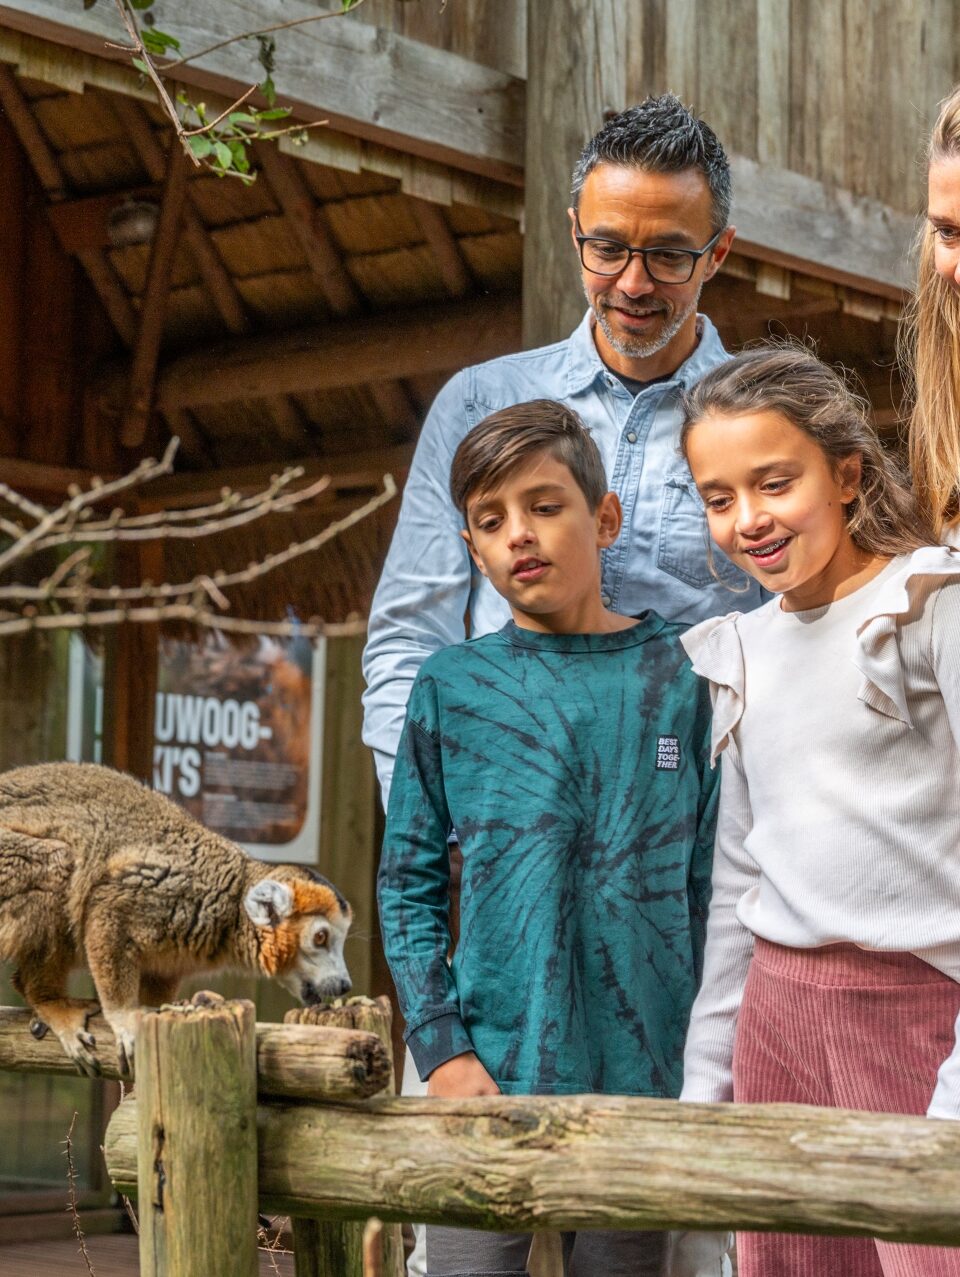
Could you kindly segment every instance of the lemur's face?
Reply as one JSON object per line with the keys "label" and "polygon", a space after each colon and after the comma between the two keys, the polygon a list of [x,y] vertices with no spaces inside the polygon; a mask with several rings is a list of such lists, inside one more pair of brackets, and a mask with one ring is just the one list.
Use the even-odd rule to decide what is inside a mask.
{"label": "lemur's face", "polygon": [[352,986],[343,955],[344,944],[352,918],[350,907],[325,880],[288,882],[265,878],[249,890],[244,906],[258,930],[260,967],[302,1002],[311,1005],[345,995]]}

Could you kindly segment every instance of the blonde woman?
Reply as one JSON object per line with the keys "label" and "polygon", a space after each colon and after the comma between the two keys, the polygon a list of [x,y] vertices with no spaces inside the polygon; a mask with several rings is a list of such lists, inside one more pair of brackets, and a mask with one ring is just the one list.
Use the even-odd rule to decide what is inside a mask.
{"label": "blonde woman", "polygon": [[918,284],[902,330],[904,362],[912,401],[910,429],[910,459],[915,491],[939,538],[960,546],[960,86],[943,102],[931,136],[928,152],[928,209],[919,237]]}

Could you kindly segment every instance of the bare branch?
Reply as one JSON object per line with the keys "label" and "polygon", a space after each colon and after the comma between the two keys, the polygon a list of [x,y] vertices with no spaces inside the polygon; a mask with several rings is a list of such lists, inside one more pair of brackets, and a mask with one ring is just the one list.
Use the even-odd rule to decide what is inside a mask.
{"label": "bare branch", "polygon": [[[260,622],[223,616],[231,605],[225,591],[234,586],[252,583],[299,556],[311,553],[369,516],[395,496],[398,487],[390,474],[383,476],[383,490],[315,535],[235,571],[199,575],[184,583],[144,583],[130,587],[91,585],[90,549],[81,545],[38,586],[15,584],[0,587],[0,598],[23,604],[21,612],[0,611],[0,636],[43,630],[96,628],[130,621],[148,623],[175,620],[236,633],[314,636],[363,632],[363,621],[327,626],[321,621]],[[290,509],[323,491],[331,482],[327,475],[297,492],[282,491],[288,482],[302,472],[294,469],[274,478],[265,493],[242,499],[227,491],[216,507],[200,507],[203,512],[231,503],[234,512],[218,520],[209,519],[193,527],[176,526],[177,535],[207,535],[268,514]],[[75,529],[71,522],[86,503],[108,488],[112,492],[165,471],[174,452],[171,445],[162,462],[145,462],[129,475],[84,493],[76,492],[57,510],[46,512],[38,527],[51,527],[59,518],[69,526],[65,531],[50,532],[41,540],[26,532],[7,553],[7,563],[34,553],[41,546],[81,539],[89,529]],[[123,539],[122,511],[117,510],[88,539],[105,544]],[[139,538],[163,539],[171,530],[152,516],[150,528],[134,529]],[[41,610],[43,605],[68,607],[66,612]],[[197,511],[176,512],[185,519]]]}
{"label": "bare branch", "polygon": [[79,1216],[78,1208],[77,1175],[73,1159],[73,1151],[72,1140],[78,1113],[74,1111],[64,1144],[67,1167],[68,1189],[68,1209],[71,1215],[74,1234],[78,1242],[79,1248],[89,1274],[95,1277],[95,1271],[92,1265],[86,1246],[86,1241]]}
{"label": "bare branch", "polygon": [[[200,50],[185,57],[173,60],[165,64],[162,69],[165,74],[173,71],[184,65],[204,57],[213,52],[237,42],[331,18],[344,16],[344,9],[323,13],[315,14],[266,27],[248,31],[225,39]],[[356,0],[350,11],[357,9],[365,0]]]}
{"label": "bare branch", "polygon": [[[32,552],[65,544],[100,542],[106,539],[120,541],[142,541],[172,539],[184,539],[193,540],[226,531],[254,521],[267,513],[284,512],[318,495],[330,484],[329,477],[324,477],[309,487],[277,498],[265,498],[256,504],[246,504],[237,512],[219,519],[193,524],[170,526],[160,520],[147,526],[131,526],[122,515],[102,523],[86,524],[80,529],[69,524],[63,531],[52,532],[32,544]],[[4,568],[3,556],[0,556],[0,570]]]}
{"label": "bare branch", "polygon": [[[183,142],[183,127],[175,106],[168,93],[148,51],[143,42],[135,17],[126,0],[115,0],[122,21],[136,47],[136,51],[156,89],[163,109],[170,118],[179,139]],[[184,146],[196,167],[201,167],[201,161],[188,146]]]}
{"label": "bare branch", "polygon": [[256,90],[259,86],[255,84],[248,88],[244,94],[228,107],[215,119],[194,129],[181,129],[181,137],[186,138],[203,134],[213,130],[226,118],[239,107],[243,105]]}

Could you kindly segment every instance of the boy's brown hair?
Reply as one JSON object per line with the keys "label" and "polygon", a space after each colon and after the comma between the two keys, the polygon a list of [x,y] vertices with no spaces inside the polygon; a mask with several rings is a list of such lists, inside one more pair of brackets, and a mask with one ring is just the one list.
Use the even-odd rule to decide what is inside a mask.
{"label": "boy's brown hair", "polygon": [[450,477],[450,496],[467,523],[467,502],[473,496],[494,490],[514,471],[537,453],[545,451],[568,468],[593,512],[607,491],[608,485],[599,450],[576,412],[559,402],[542,399],[517,404],[492,413],[479,422],[462,440],[453,458]]}

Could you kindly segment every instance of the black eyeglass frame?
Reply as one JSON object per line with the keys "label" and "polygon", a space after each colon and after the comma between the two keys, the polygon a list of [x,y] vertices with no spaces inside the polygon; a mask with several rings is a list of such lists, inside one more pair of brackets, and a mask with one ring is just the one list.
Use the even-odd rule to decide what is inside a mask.
{"label": "black eyeglass frame", "polygon": [[[669,245],[655,245],[644,247],[634,247],[613,239],[601,236],[588,236],[581,234],[577,219],[577,231],[574,237],[578,245],[579,256],[584,269],[600,277],[612,278],[621,274],[628,268],[633,256],[637,255],[641,257],[645,271],[652,281],[663,284],[685,284],[692,278],[698,261],[714,247],[726,228],[719,229],[703,248],[696,250],[685,249]],[[584,260],[584,245],[589,242],[596,242],[615,245],[627,251],[627,260],[613,272],[602,272],[588,266]],[[686,255],[690,260],[690,271],[684,279],[663,280],[650,269],[648,262],[648,253],[666,252]]]}

